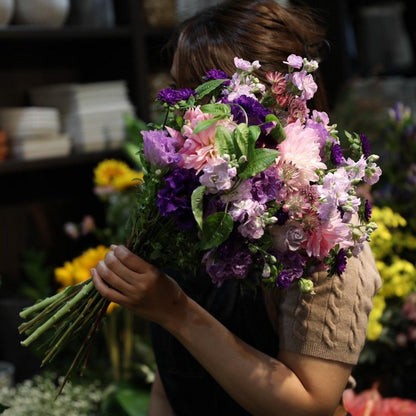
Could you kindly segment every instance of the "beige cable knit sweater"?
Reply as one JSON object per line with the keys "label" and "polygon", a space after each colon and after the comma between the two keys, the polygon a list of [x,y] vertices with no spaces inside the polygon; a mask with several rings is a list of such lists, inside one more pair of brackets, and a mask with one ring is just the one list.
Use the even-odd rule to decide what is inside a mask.
{"label": "beige cable knit sweater", "polygon": [[372,299],[381,286],[381,281],[370,246],[366,243],[364,249],[357,258],[353,257],[348,260],[347,267],[342,275],[328,278],[326,272],[319,272],[312,275],[316,294],[312,295],[301,294],[297,285],[293,285],[281,292],[274,304],[277,308],[278,329],[280,346],[281,350],[288,350],[306,355],[327,359],[355,365],[357,362],[365,341],[369,314],[372,308]]}

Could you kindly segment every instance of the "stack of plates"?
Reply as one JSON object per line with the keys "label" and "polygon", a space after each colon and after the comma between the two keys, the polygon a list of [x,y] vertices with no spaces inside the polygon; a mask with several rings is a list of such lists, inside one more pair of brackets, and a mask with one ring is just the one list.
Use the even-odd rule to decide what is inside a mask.
{"label": "stack of plates", "polygon": [[81,151],[97,151],[107,149],[119,148],[125,137],[125,125],[124,118],[126,114],[134,115],[134,109],[128,98],[128,93],[125,81],[121,80],[83,84],[58,84],[35,88],[30,91],[30,95],[33,105],[53,107],[59,109],[63,131],[69,135],[73,143],[74,149]]}
{"label": "stack of plates", "polygon": [[17,158],[27,159],[44,158],[69,155],[71,148],[70,141],[67,135],[60,134],[60,121],[58,109],[52,108],[30,107],[4,107],[0,109],[0,127],[5,131],[9,141],[11,155]]}

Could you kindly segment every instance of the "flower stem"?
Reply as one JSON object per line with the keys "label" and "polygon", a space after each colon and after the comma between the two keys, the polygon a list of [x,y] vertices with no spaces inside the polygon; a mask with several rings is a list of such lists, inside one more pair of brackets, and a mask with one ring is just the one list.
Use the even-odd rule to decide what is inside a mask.
{"label": "flower stem", "polygon": [[68,302],[55,314],[38,328],[27,338],[20,343],[24,346],[28,346],[47,330],[55,323],[71,310],[80,300],[89,294],[94,287],[92,280],[90,280],[79,292],[79,293]]}

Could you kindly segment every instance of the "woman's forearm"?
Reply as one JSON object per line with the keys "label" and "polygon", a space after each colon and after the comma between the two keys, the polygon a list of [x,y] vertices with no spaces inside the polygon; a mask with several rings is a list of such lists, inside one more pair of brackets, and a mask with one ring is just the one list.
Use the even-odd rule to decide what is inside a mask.
{"label": "woman's forearm", "polygon": [[[197,304],[187,297],[179,320],[175,319],[170,320],[165,323],[165,328],[175,336],[226,391],[236,401],[250,413],[255,416],[295,415],[331,415],[339,400],[342,389],[331,391],[322,392],[317,388],[313,388],[313,383],[319,381],[316,377],[311,377],[311,388],[303,383],[296,373],[281,361],[264,354],[250,346],[234,335],[211,315]],[[309,381],[307,372],[301,375],[308,385]],[[330,376],[322,383],[331,383]],[[312,368],[315,364],[312,359]]]}

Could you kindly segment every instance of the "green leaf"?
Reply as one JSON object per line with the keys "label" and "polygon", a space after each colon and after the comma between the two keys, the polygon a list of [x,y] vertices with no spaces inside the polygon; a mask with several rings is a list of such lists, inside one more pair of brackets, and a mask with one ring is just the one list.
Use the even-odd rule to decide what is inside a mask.
{"label": "green leaf", "polygon": [[235,149],[233,137],[234,137],[234,133],[228,129],[223,126],[219,125],[216,128],[216,144],[217,148],[221,155],[227,154],[231,156],[231,155],[236,154],[236,149]]}
{"label": "green leaf", "polygon": [[218,116],[228,116],[232,113],[231,112],[229,105],[225,104],[208,104],[201,106],[201,112],[212,114]]}
{"label": "green leaf", "polygon": [[250,133],[249,129],[246,124],[239,124],[236,129],[234,134],[235,140],[235,146],[238,151],[236,154],[237,159],[242,155],[246,155],[248,154],[249,144],[249,139]]}
{"label": "green leaf", "polygon": [[117,392],[116,397],[120,405],[126,412],[129,416],[145,416],[147,412],[149,401],[149,392],[132,389],[123,389]]}
{"label": "green leaf", "polygon": [[286,138],[286,134],[282,125],[281,124],[280,120],[273,114],[268,114],[265,119],[266,123],[272,122],[276,122],[276,126],[271,130],[270,134],[277,143],[281,142]]}
{"label": "green leaf", "polygon": [[222,212],[218,212],[211,215],[204,221],[201,236],[201,248],[205,250],[212,248],[217,247],[225,241],[226,241],[232,231],[234,223],[232,217],[228,213]]}
{"label": "green leaf", "polygon": [[191,204],[194,217],[200,229],[202,229],[203,223],[203,198],[206,188],[205,186],[200,186],[194,190],[192,194],[191,200]]}
{"label": "green leaf", "polygon": [[219,118],[215,117],[214,118],[206,120],[201,120],[203,121],[198,122],[193,132],[195,134],[199,133],[209,128],[213,125],[219,120],[217,119]]}
{"label": "green leaf", "polygon": [[269,167],[275,160],[279,153],[277,150],[270,149],[264,148],[258,148],[254,150],[253,158],[249,160],[247,165],[242,172],[240,172],[238,176],[243,179],[247,179],[263,171]]}
{"label": "green leaf", "polygon": [[227,79],[218,79],[214,80],[211,80],[204,83],[198,86],[195,91],[197,92],[198,98],[199,99],[200,99],[209,94],[221,85]]}

